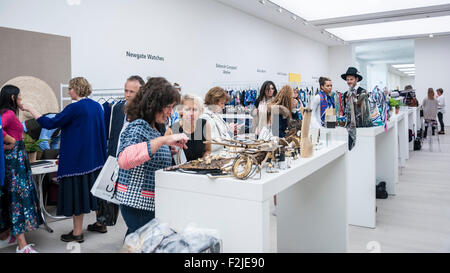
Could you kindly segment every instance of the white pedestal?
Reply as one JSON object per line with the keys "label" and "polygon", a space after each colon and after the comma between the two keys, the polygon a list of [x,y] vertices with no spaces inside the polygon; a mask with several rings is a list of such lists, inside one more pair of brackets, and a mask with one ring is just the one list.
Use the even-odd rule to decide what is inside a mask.
{"label": "white pedestal", "polygon": [[398,132],[398,141],[399,155],[400,167],[406,167],[406,161],[409,157],[408,136],[408,127],[407,129],[408,120],[407,122],[408,117],[407,113],[401,112],[398,115],[394,116],[392,120],[397,122]]}
{"label": "white pedestal", "polygon": [[[414,116],[415,109],[409,108],[408,109],[407,113],[408,117],[408,129],[412,131],[414,135],[417,134],[417,128],[415,127]],[[412,141],[410,142],[409,143],[409,151],[413,151],[414,149],[414,142]],[[409,152],[408,154],[408,160],[409,158]],[[408,132],[408,136],[409,138],[409,134]]]}
{"label": "white pedestal", "polygon": [[[397,192],[395,187],[398,182],[398,134],[397,121],[393,120],[387,123],[387,133],[383,127],[357,128],[357,137],[355,147],[349,152],[348,175],[349,179],[348,184],[349,224],[359,226],[372,228],[376,228],[376,196],[375,189],[377,180],[385,181],[388,193],[394,196]],[[345,128],[328,129],[322,128],[322,139],[328,134],[332,140],[348,140],[348,134]]]}
{"label": "white pedestal", "polygon": [[219,230],[223,241],[223,251],[227,253],[255,253],[270,252],[270,202],[273,202],[273,196],[277,194],[278,252],[346,252],[348,244],[347,199],[347,145],[343,142],[336,142],[329,147],[315,152],[313,158],[297,160],[290,169],[274,173],[263,173],[260,180],[249,179],[245,181],[229,178],[223,178],[212,180],[205,176],[161,171],[156,172],[156,217],[162,222],[168,223],[175,229],[182,230],[191,222],[197,223],[199,227]]}

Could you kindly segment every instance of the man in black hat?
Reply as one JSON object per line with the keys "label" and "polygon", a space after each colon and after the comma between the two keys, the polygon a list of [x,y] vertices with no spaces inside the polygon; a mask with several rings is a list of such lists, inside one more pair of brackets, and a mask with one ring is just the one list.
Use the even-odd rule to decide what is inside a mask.
{"label": "man in black hat", "polygon": [[350,89],[344,94],[344,112],[347,120],[346,127],[348,131],[349,135],[349,150],[353,149],[355,145],[356,141],[356,127],[372,127],[372,122],[371,118],[369,105],[368,100],[368,94],[366,90],[359,86],[358,82],[362,81],[363,77],[359,73],[357,69],[353,67],[349,67],[346,73],[341,75],[342,79],[346,81]]}
{"label": "man in black hat", "polygon": [[342,79],[346,81],[350,89],[344,94],[344,108],[350,100],[351,95],[354,95],[354,101],[353,99],[354,107],[355,119],[356,127],[372,127],[372,123],[370,114],[370,110],[368,102],[368,93],[364,88],[360,87],[358,83],[364,79],[359,73],[357,69],[353,67],[349,67],[346,73],[341,75]]}

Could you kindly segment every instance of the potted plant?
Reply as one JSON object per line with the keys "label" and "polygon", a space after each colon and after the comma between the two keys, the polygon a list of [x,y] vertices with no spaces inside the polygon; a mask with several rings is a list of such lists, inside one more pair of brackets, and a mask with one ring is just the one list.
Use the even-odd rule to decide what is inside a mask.
{"label": "potted plant", "polygon": [[36,141],[27,134],[24,135],[24,140],[25,148],[26,152],[27,152],[30,163],[36,162],[36,156],[38,151],[41,151],[39,144],[46,140],[42,139],[36,140]]}
{"label": "potted plant", "polygon": [[397,100],[394,98],[390,98],[389,103],[389,104],[392,110],[393,109],[395,108],[395,113],[398,114],[400,109],[400,106],[403,104],[398,100]]}

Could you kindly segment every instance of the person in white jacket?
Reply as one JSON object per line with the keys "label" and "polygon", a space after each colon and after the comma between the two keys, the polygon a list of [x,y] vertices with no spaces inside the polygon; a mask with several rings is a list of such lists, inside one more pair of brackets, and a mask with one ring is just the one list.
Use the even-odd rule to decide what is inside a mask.
{"label": "person in white jacket", "polygon": [[445,97],[443,96],[443,92],[444,92],[442,88],[440,88],[435,91],[437,91],[438,99],[437,97],[438,103],[438,118],[441,128],[441,130],[437,133],[440,134],[445,134],[445,127],[443,119],[443,115],[445,114],[445,106],[446,108],[445,101]]}
{"label": "person in white jacket", "polygon": [[[224,89],[219,87],[214,87],[208,91],[205,97],[205,110],[201,117],[206,120],[209,124],[211,129],[211,139],[216,141],[220,141],[224,139],[232,139],[235,130],[239,128],[239,126],[233,123],[227,124],[221,116],[221,114],[225,106],[229,99],[228,95]],[[225,147],[221,145],[212,145],[211,150],[211,154],[217,154],[224,150]]]}

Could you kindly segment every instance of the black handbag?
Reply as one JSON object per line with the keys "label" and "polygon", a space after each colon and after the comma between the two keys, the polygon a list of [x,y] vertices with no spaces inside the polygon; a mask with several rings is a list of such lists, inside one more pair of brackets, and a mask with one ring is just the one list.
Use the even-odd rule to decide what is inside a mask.
{"label": "black handbag", "polygon": [[386,190],[386,182],[380,182],[376,187],[376,198],[379,199],[386,199],[388,198],[388,194]]}
{"label": "black handbag", "polygon": [[414,141],[414,151],[422,150],[421,149],[422,145],[422,141],[421,137],[417,137]]}

